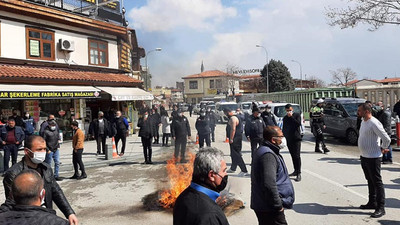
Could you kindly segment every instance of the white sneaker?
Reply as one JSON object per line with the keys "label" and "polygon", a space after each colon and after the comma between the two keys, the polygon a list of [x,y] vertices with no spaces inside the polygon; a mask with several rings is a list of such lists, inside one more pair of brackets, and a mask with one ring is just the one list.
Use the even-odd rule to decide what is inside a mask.
{"label": "white sneaker", "polygon": [[242,171],[237,175],[240,177],[246,177],[250,176],[250,174],[246,172],[242,172]]}
{"label": "white sneaker", "polygon": [[237,171],[234,171],[230,169],[229,169],[225,172],[230,173],[235,173]]}

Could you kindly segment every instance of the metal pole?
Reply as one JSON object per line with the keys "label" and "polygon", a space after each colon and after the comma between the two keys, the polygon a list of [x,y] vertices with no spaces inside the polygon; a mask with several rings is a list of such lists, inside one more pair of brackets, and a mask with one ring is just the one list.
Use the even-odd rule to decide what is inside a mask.
{"label": "metal pole", "polygon": [[160,51],[163,49],[159,48],[157,48],[152,50],[151,50],[146,53],[145,58],[146,73],[145,80],[145,90],[148,91],[148,83],[149,69],[147,63],[147,56],[152,52],[156,51]]}
{"label": "metal pole", "polygon": [[291,61],[299,64],[300,70],[300,89],[302,89],[302,68],[301,63],[295,60],[291,60]]}
{"label": "metal pole", "polygon": [[268,53],[267,49],[263,46],[259,45],[256,45],[256,47],[260,47],[264,49],[266,54],[266,72],[267,88],[267,93],[269,93],[269,81],[268,66],[269,62],[268,61]]}

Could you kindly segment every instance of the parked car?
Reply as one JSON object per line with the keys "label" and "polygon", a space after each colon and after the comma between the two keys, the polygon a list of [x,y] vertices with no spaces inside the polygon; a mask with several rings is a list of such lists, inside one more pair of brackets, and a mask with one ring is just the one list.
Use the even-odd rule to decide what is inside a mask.
{"label": "parked car", "polygon": [[240,101],[239,106],[241,110],[246,116],[247,113],[247,116],[252,114],[252,102],[241,102]]}
{"label": "parked car", "polygon": [[[323,107],[324,111],[324,120],[326,127],[323,132],[331,135],[336,137],[345,138],[347,142],[353,145],[356,145],[358,141],[358,137],[359,133],[357,127],[357,112],[358,106],[366,101],[365,99],[353,98],[330,98],[325,100]],[[313,100],[313,105],[317,104],[316,103],[317,99]],[[312,124],[312,120],[310,117],[310,124]]]}
{"label": "parked car", "polygon": [[[283,123],[283,117],[287,115],[285,107],[288,103],[270,103],[266,105],[270,107],[271,107],[271,113],[272,111],[274,115],[277,123],[280,128],[282,129]],[[294,112],[299,113],[300,113],[302,122],[301,129],[300,131],[302,136],[304,135],[305,129],[305,124],[304,115],[299,104],[291,103],[290,103],[292,106]],[[263,106],[264,108],[267,106]]]}
{"label": "parked car", "polygon": [[215,112],[217,116],[217,121],[220,123],[224,123],[228,122],[228,119],[224,112],[225,109],[227,108],[231,110],[235,110],[238,108],[238,104],[235,102],[219,102],[215,104],[216,108],[216,112]]}
{"label": "parked car", "polygon": [[215,102],[213,101],[201,101],[200,104],[200,109],[203,108],[205,108],[209,105],[215,105]]}

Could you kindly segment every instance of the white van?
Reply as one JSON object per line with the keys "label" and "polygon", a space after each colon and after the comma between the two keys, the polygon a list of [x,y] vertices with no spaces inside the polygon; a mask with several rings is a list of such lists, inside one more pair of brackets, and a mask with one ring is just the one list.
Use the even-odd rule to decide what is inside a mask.
{"label": "white van", "polygon": [[302,122],[301,128],[300,132],[303,137],[305,130],[305,124],[304,115],[299,104],[291,103],[270,103],[267,105],[271,107],[271,113],[272,111],[274,115],[277,123],[280,128],[282,129],[284,115],[285,116],[287,115],[285,107],[287,104],[291,104],[294,112],[299,113],[300,113]]}
{"label": "white van", "polygon": [[237,110],[239,106],[236,102],[219,102],[215,104],[216,110],[217,121],[220,123],[224,123],[228,122],[228,119],[224,112],[225,109],[227,108],[231,110]]}

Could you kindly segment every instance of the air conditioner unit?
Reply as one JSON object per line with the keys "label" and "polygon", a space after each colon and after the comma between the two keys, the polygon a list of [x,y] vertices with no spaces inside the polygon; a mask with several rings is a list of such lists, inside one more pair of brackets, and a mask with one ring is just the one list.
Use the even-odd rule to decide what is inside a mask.
{"label": "air conditioner unit", "polygon": [[60,49],[64,51],[70,51],[70,52],[74,51],[74,41],[72,41],[64,39],[59,39]]}

